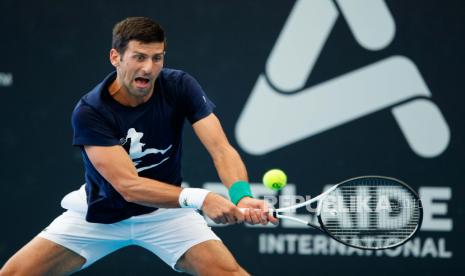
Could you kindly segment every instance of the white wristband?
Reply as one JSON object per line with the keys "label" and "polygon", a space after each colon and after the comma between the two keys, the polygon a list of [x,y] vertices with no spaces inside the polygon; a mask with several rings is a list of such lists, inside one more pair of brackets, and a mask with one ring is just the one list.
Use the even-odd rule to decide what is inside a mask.
{"label": "white wristband", "polygon": [[197,188],[184,188],[181,192],[179,196],[179,205],[183,208],[195,208],[200,210],[207,195],[210,191],[205,189]]}

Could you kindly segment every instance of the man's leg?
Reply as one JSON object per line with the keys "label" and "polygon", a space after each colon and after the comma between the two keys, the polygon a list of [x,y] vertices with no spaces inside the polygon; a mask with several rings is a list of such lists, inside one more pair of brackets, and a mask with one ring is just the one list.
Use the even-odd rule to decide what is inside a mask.
{"label": "man's leg", "polygon": [[64,247],[46,239],[40,237],[36,237],[27,244],[8,260],[0,271],[0,276],[23,275],[67,275],[80,269],[86,260],[81,256],[74,252]]}
{"label": "man's leg", "polygon": [[176,268],[194,275],[200,275],[204,276],[211,275],[249,275],[236,261],[230,252],[221,241],[215,240],[210,240],[198,244],[189,249],[178,261],[176,264]]}

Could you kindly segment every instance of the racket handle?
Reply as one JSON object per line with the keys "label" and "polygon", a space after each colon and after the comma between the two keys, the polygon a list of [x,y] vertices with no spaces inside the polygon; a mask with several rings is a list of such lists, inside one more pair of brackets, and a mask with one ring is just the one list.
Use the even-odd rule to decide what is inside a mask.
{"label": "racket handle", "polygon": [[[271,215],[275,218],[277,218],[277,213],[275,209],[268,208],[270,209],[268,210],[270,215]],[[243,213],[244,213],[246,209],[247,209],[249,208],[239,208],[239,210]]]}
{"label": "racket handle", "polygon": [[270,209],[269,211],[270,215],[271,215],[275,218],[279,218],[277,217],[277,213],[275,209]]}

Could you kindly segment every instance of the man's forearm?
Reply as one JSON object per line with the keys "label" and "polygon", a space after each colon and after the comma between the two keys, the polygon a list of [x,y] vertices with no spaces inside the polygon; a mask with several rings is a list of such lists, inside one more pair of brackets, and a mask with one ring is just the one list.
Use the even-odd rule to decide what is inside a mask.
{"label": "man's forearm", "polygon": [[215,154],[211,157],[213,158],[216,169],[221,180],[224,185],[229,188],[234,182],[241,180],[248,181],[247,172],[245,166],[238,153],[232,146],[228,145],[223,147],[219,150],[215,151]]}
{"label": "man's forearm", "polygon": [[154,180],[147,178],[141,177],[137,177],[125,186],[124,191],[121,191],[122,196],[124,197],[126,201],[136,203],[142,205],[151,207],[166,208],[175,208],[179,207],[179,196],[183,188],[177,186]]}

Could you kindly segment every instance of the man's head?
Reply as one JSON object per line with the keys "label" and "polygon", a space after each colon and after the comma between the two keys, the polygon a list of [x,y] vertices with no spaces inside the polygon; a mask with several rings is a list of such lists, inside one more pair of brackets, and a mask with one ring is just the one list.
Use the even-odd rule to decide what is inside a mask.
{"label": "man's head", "polygon": [[122,56],[127,48],[128,44],[131,40],[135,40],[144,43],[161,42],[165,44],[166,43],[164,31],[160,25],[154,21],[149,18],[143,17],[129,17],[121,21],[116,24],[113,29],[112,48],[117,50]]}
{"label": "man's head", "polygon": [[110,61],[117,71],[117,80],[122,90],[132,97],[143,97],[149,95],[153,89],[155,81],[163,67],[166,41],[163,29],[159,24],[148,18],[142,17],[129,17],[119,22],[114,26],[113,31],[112,48],[110,52]]}

